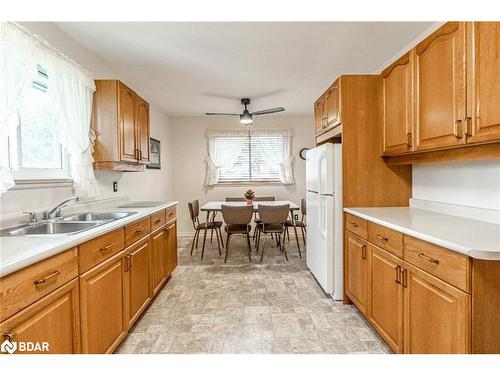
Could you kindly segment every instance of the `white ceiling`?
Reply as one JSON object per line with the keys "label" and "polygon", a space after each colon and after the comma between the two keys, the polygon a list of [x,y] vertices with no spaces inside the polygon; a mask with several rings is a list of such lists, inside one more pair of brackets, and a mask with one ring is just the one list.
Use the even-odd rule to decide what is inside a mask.
{"label": "white ceiling", "polygon": [[338,75],[346,73],[372,73],[421,34],[435,25],[431,22],[262,22],[237,23],[109,22],[58,22],[57,26],[78,42],[97,53],[104,61],[117,68],[119,73],[140,93],[146,96],[172,116],[200,115],[206,112],[241,112],[240,97],[252,98],[251,111],[277,106],[284,106],[287,114],[311,114],[314,101]]}

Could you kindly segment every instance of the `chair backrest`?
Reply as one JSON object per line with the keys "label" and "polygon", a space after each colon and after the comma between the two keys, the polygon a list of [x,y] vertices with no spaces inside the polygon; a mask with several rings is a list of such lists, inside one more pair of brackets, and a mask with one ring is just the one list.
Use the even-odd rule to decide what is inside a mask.
{"label": "chair backrest", "polygon": [[249,224],[252,219],[253,215],[253,206],[236,206],[222,205],[221,207],[222,215],[226,224]]}
{"label": "chair backrest", "polygon": [[305,212],[307,212],[306,201],[303,197],[301,200],[301,212],[304,217],[307,213]]}
{"label": "chair backrest", "polygon": [[195,223],[198,221],[199,211],[199,202],[198,200],[194,200],[189,202],[188,201],[188,205],[190,216],[190,217],[193,223]]}
{"label": "chair backrest", "polygon": [[246,199],[242,197],[226,197],[225,200],[227,202],[242,202],[246,201]]}
{"label": "chair backrest", "polygon": [[275,196],[260,196],[258,197],[254,197],[253,201],[274,201],[276,200]]}
{"label": "chair backrest", "polygon": [[277,205],[267,205],[259,204],[258,209],[259,217],[263,224],[281,224],[287,221],[289,211],[289,204]]}

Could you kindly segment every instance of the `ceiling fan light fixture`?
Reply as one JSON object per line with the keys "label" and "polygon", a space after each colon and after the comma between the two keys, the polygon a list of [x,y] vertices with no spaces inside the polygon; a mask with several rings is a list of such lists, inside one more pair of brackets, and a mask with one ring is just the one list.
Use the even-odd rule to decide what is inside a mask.
{"label": "ceiling fan light fixture", "polygon": [[245,125],[249,125],[253,123],[253,116],[245,109],[243,113],[243,114],[240,115],[240,123]]}

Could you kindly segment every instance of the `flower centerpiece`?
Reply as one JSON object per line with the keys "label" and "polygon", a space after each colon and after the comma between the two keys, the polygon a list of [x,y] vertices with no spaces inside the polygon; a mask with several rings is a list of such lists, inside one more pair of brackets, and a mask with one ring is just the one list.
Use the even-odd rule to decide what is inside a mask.
{"label": "flower centerpiece", "polygon": [[253,199],[255,196],[255,192],[253,190],[249,189],[244,193],[244,197],[247,201],[247,205],[253,205]]}

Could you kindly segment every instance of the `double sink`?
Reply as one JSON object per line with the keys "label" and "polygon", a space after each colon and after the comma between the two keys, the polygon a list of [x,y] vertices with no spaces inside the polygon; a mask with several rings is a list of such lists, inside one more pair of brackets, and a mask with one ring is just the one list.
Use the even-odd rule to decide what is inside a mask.
{"label": "double sink", "polygon": [[136,213],[137,212],[102,212],[98,213],[92,212],[83,212],[74,214],[67,215],[52,221],[46,221],[34,224],[28,224],[3,230],[0,232],[0,236],[21,236],[44,235],[69,235],[79,233],[105,224],[117,220],[127,217]]}

